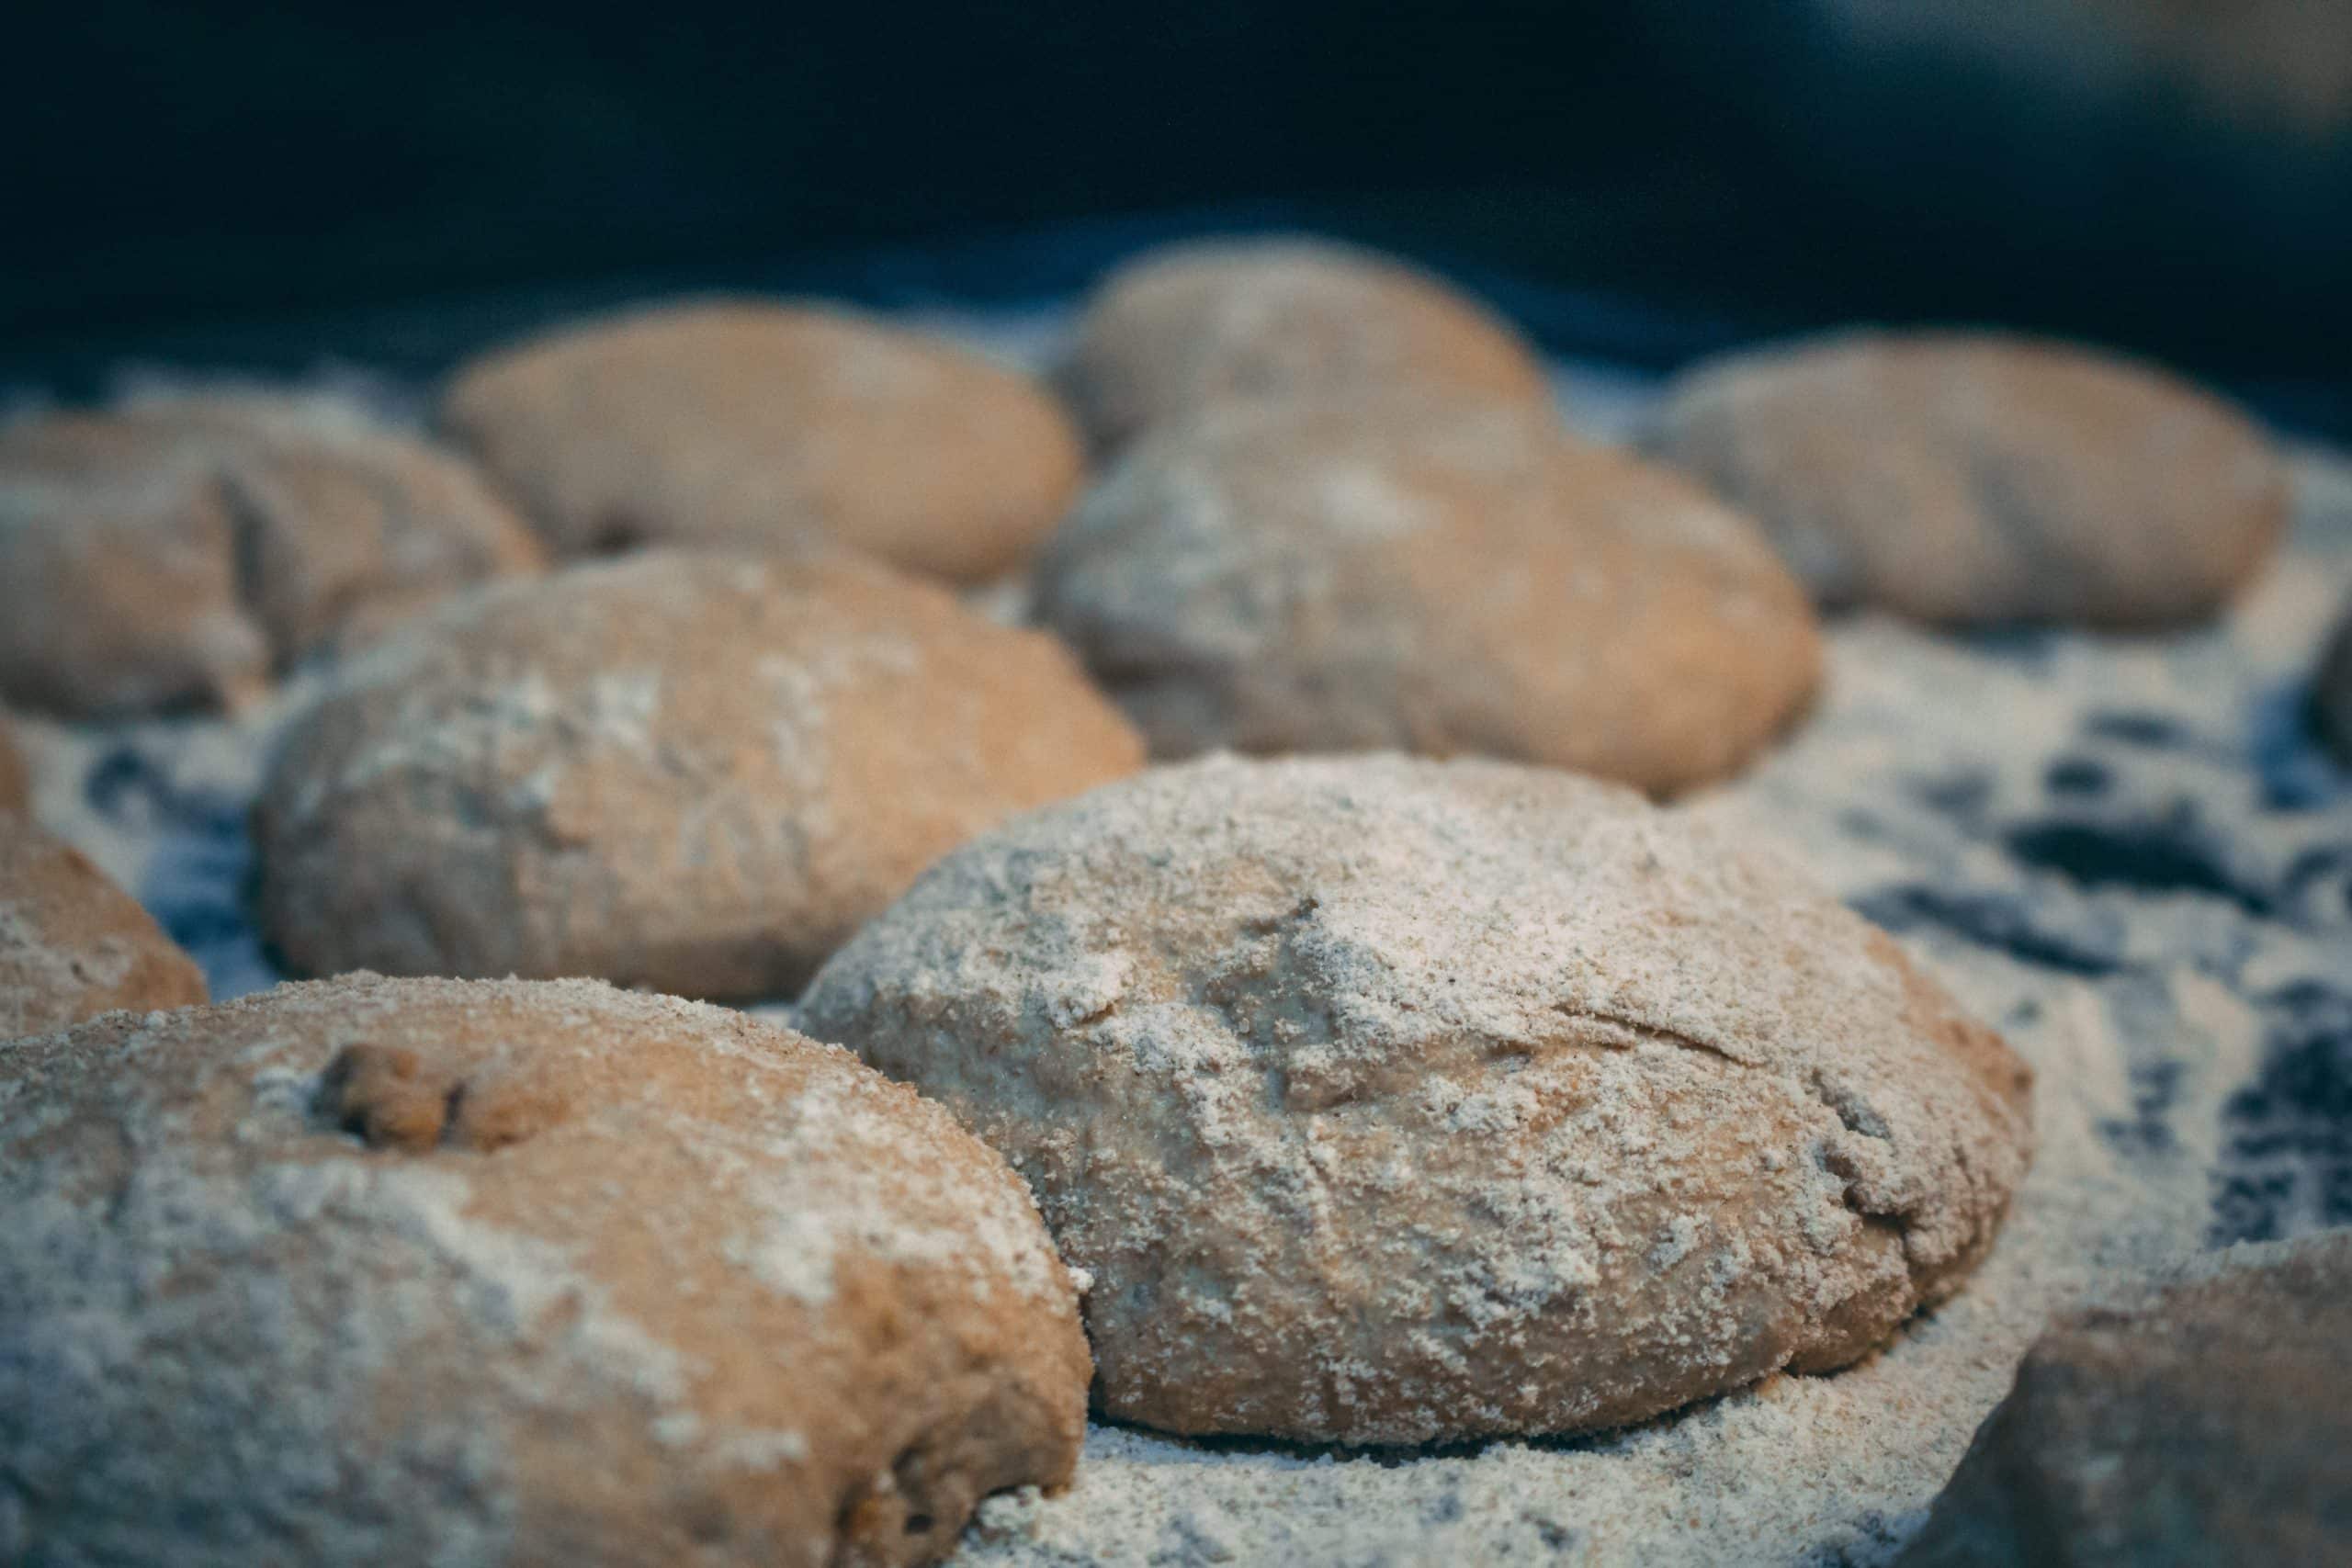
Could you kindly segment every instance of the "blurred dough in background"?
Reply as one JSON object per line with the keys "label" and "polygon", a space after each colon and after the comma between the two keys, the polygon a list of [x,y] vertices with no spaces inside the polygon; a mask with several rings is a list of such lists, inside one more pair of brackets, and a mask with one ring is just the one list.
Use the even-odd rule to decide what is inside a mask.
{"label": "blurred dough in background", "polygon": [[837,551],[754,557],[663,550],[573,565],[534,581],[503,584],[443,607],[343,668],[313,705],[290,719],[254,816],[260,927],[292,972],[595,977],[690,996],[732,999],[788,997],[828,953],[944,852],[1012,815],[1134,771],[1144,760],[1141,739],[1052,637],[985,621],[940,588]]}
{"label": "blurred dough in background", "polygon": [[1157,425],[1242,400],[1407,390],[1423,395],[1549,406],[1548,380],[1537,354],[1507,321],[1439,278],[1408,263],[1333,242],[1301,238],[1195,242],[1148,251],[1114,271],[1092,293],[1079,321],[1076,340],[1056,377],[1098,448],[1114,448]]}
{"label": "blurred dough in background", "polygon": [[1262,753],[1395,748],[1432,754],[1480,753],[1574,768],[1662,793],[1731,773],[1800,711],[1819,676],[1818,632],[1804,593],[1750,523],[1678,474],[1566,434],[1545,409],[1395,396],[1223,404],[1155,432],[1125,452],[1049,544],[1037,569],[1036,615],[1072,644],[1164,757],[1225,747]]}
{"label": "blurred dough in background", "polygon": [[371,423],[353,409],[321,398],[222,392],[134,401],[108,411],[39,416],[0,426],[0,693],[23,705],[72,717],[123,717],[165,709],[240,705],[300,659],[364,638],[453,588],[485,578],[537,570],[542,556],[535,537],[460,459]]}
{"label": "blurred dough in background", "polygon": [[490,353],[458,368],[441,402],[442,423],[510,489],[560,554],[608,553],[642,545],[710,543],[756,549],[815,532],[912,570],[970,582],[1015,570],[1060,515],[1082,478],[1080,443],[1057,403],[1031,379],[950,343],[835,307],[720,301],[662,306],[565,327]]}
{"label": "blurred dough in background", "polygon": [[1696,475],[1755,518],[1825,606],[1871,605],[1944,623],[2055,622],[2136,627],[2166,626],[2211,615],[2267,563],[2286,523],[2290,498],[2286,466],[2266,433],[2217,395],[2164,372],[2090,349],[1999,334],[1854,333],[1703,361],[1671,387],[1650,444],[1656,455]]}

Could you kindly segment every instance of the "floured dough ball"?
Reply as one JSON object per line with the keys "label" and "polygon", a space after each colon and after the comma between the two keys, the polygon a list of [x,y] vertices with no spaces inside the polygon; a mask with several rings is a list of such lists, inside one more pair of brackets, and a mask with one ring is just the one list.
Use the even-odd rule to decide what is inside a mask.
{"label": "floured dough ball", "polygon": [[1081,1439],[1089,1365],[1071,1285],[1018,1178],[939,1110],[833,1050],[736,1013],[587,983],[406,981],[355,976],[145,1019],[124,1014],[0,1049],[0,1296],[10,1321],[0,1369],[0,1462],[12,1483],[0,1517],[0,1558],[249,1568],[254,1563],[899,1564],[944,1556],[980,1496],[1002,1487],[1067,1483]]}
{"label": "floured dough ball", "polygon": [[1280,239],[1193,243],[1149,251],[1114,272],[1089,302],[1059,378],[1096,445],[1113,447],[1165,421],[1236,400],[1357,393],[1388,389],[1549,407],[1549,387],[1540,359],[1507,323],[1442,280],[1399,260],[1324,241]]}
{"label": "floured dough ball", "polygon": [[598,977],[688,995],[740,998],[787,995],[856,926],[896,897],[933,858],[1007,817],[1133,771],[1142,760],[1139,739],[1050,637],[982,621],[943,591],[840,554],[763,558],[655,551],[490,589],[426,616],[357,660],[287,731],[255,816],[262,930],[295,972]]}
{"label": "floured dough ball", "polygon": [[1634,1422],[1781,1370],[1826,1371],[1866,1353],[1918,1307],[1951,1292],[1986,1248],[2029,1158],[2028,1069],[1874,930],[1775,860],[1622,789],[1545,769],[1378,757],[1250,762],[1224,757],[1159,770],[1023,818],[944,860],[827,964],[802,1002],[800,1025],[934,1095],[1029,1178],[1067,1259],[1094,1278],[1085,1311],[1107,1413],[1170,1430],[1375,1444],[1571,1430]]}
{"label": "floured dough ball", "polygon": [[202,1003],[208,994],[201,972],[137,903],[79,852],[50,836],[22,815],[0,811],[0,1040],[60,1029],[114,1009],[147,1010]]}
{"label": "floured dough ball", "polygon": [[2011,1393],[1982,1427],[1924,1529],[1900,1560],[1904,1568],[2031,1568],[2044,1564],[2098,1564],[2123,1568],[2185,1568],[2193,1564],[2340,1564],[2352,1562],[2352,1521],[2345,1470],[2352,1430],[2352,1231],[2338,1229],[2285,1244],[2233,1249],[2203,1264],[2205,1277],[2182,1282],[2145,1304],[2081,1313],[2052,1326],[2027,1355]]}
{"label": "floured dough ball", "polygon": [[2348,605],[2322,656],[2314,679],[2312,698],[2312,715],[2324,739],[2333,747],[2338,758],[2352,766],[2352,605]]}
{"label": "floured dough ball", "polygon": [[76,716],[116,716],[184,705],[236,705],[259,694],[275,673],[307,655],[358,641],[463,583],[538,568],[537,539],[462,461],[379,427],[324,400],[218,393],[130,403],[111,412],[60,415],[0,426],[0,691],[28,705]]}
{"label": "floured dough ball", "polygon": [[2211,614],[2267,561],[2288,514],[2286,466],[2262,432],[2220,399],[2159,370],[2070,345],[1989,334],[1852,334],[1703,364],[1670,391],[1653,445],[1758,518],[1817,598],[1829,604],[1871,604],[1935,622],[2082,622],[2121,626],[2163,626]]}
{"label": "floured dough ball", "polygon": [[1381,397],[1226,409],[1166,428],[1131,448],[1053,539],[1039,563],[1036,614],[1072,644],[1166,757],[1224,746],[1253,752],[1398,748],[1428,753],[1479,752],[1579,769],[1660,791],[1728,773],[1790,720],[1815,688],[1821,662],[1815,623],[1804,593],[1751,525],[1676,474],[1566,435],[1540,410]]}
{"label": "floured dough ball", "polygon": [[0,812],[20,812],[29,808],[31,797],[31,782],[29,771],[17,746],[9,717],[5,709],[0,709]]}
{"label": "floured dough ball", "polygon": [[914,570],[970,581],[1013,570],[1060,516],[1081,475],[1080,441],[1053,399],[1025,378],[939,340],[843,311],[741,301],[660,308],[559,331],[492,354],[462,368],[443,400],[443,423],[520,497],[559,551],[582,554],[661,542],[721,542],[755,548],[810,529]]}

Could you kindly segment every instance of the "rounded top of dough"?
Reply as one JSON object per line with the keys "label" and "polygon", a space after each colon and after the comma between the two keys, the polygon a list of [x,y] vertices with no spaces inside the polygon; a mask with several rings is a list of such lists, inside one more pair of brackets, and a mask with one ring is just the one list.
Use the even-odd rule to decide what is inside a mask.
{"label": "rounded top of dough", "polygon": [[516,494],[560,552],[576,554],[654,543],[720,542],[753,548],[813,531],[915,570],[965,581],[1014,570],[1057,519],[1081,477],[1080,442],[1055,400],[1025,377],[938,339],[842,310],[741,300],[657,307],[558,329],[461,367],[442,401],[443,423]]}
{"label": "rounded top of dough", "polygon": [[733,998],[787,995],[858,923],[894,898],[933,858],[1010,815],[1121,775],[1141,763],[1139,739],[1051,637],[983,621],[942,590],[839,553],[759,558],[653,551],[481,591],[424,618],[355,661],[286,729],[255,815],[262,929],[296,971],[597,977],[684,994]]}
{"label": "rounded top of dough", "polygon": [[1702,363],[1671,389],[1652,443],[1658,455],[1693,472],[1758,519],[1819,601],[1867,604],[1939,622],[2061,621],[2121,626],[2158,626],[2210,615],[2265,562],[2285,523],[2289,491],[2284,466],[2264,433],[2220,398],[2161,370],[2082,347],[1993,333],[1860,332]]}
{"label": "rounded top of dough", "polygon": [[1864,1354],[1920,1304],[1950,1293],[1987,1247],[2029,1158],[2028,1069],[1878,932],[1779,861],[1623,789],[1545,769],[1365,757],[1253,762],[1221,757],[1160,769],[1028,816],[947,857],[830,961],[801,1002],[800,1024],[938,1098],[1028,1177],[1068,1260],[1093,1275],[1086,1309],[1104,1410],[1165,1428],[1365,1443],[1567,1430],[1635,1421],[1784,1368],[1829,1369]]}
{"label": "rounded top of dough", "polygon": [[944,1553],[982,1494],[1069,1479],[1081,1438],[1088,1362],[1070,1283],[1018,1178],[937,1109],[832,1049],[734,1012],[585,983],[404,981],[356,976],[147,1018],[120,1014],[0,1050],[0,1296],[11,1304],[0,1408],[41,1411],[40,1422],[0,1421],[0,1459],[17,1488],[11,1520],[65,1556],[197,1564],[260,1562],[906,1563]]}
{"label": "rounded top of dough", "polygon": [[192,1005],[206,1000],[207,987],[200,970],[139,905],[83,854],[11,810],[0,810],[0,1040],[56,1030],[115,1009],[143,1010]]}
{"label": "rounded top of dough", "polygon": [[1477,752],[1572,767],[1663,792],[1736,768],[1801,708],[1819,677],[1818,633],[1805,595],[1751,525],[1677,474],[1568,435],[1537,409],[1385,396],[1225,408],[1164,427],[1129,449],[1048,544],[1037,568],[1037,616],[1069,640],[1165,757],[1225,747],[1255,752],[1397,748],[1435,754]]}
{"label": "rounded top of dough", "polygon": [[0,688],[24,705],[103,717],[185,705],[235,705],[258,695],[276,672],[314,652],[353,645],[458,586],[484,578],[536,570],[543,559],[536,538],[461,460],[370,423],[348,407],[324,399],[221,391],[140,400],[106,412],[52,415],[0,426]]}
{"label": "rounded top of dough", "polygon": [[1089,300],[1059,379],[1096,446],[1114,447],[1163,422],[1234,400],[1341,394],[1393,389],[1549,407],[1549,383],[1535,352],[1503,320],[1433,275],[1396,259],[1340,243],[1305,239],[1203,241],[1151,250],[1116,268]]}

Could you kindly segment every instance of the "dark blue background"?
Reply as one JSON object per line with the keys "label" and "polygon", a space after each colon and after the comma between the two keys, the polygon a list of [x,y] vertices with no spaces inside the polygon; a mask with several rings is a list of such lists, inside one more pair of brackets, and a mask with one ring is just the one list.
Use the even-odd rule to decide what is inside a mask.
{"label": "dark blue background", "polygon": [[835,292],[879,303],[1031,297],[1068,290],[1137,243],[1204,226],[1312,225],[1398,246],[1492,288],[1553,346],[1660,365],[1749,335],[1850,318],[2005,321],[2135,346],[2233,383],[2296,423],[2351,431],[2352,138],[2295,139],[2158,85],[2091,111],[2046,82],[1983,60],[1860,59],[1838,50],[1804,5],[1721,0],[1430,0],[820,6],[790,4],[269,6],[97,0],[11,21],[0,69],[0,376],[79,388],[119,355],[291,367],[329,353],[421,373],[535,318],[648,288],[736,282]]}

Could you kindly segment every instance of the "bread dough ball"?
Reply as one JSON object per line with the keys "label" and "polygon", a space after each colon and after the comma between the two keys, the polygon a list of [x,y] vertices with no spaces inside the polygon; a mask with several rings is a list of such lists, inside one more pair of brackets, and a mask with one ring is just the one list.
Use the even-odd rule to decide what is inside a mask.
{"label": "bread dough ball", "polygon": [[2110,1564],[2129,1568],[2199,1564],[2312,1564],[2352,1562],[2352,1512],[2346,1508],[2345,1459],[2352,1445],[2352,1231],[2338,1229],[2290,1243],[2236,1249],[2148,1304],[2081,1313],[2049,1330],[2025,1359],[2013,1391],[1983,1427],[1921,1532],[1900,1560],[1903,1568],[2023,1568],[2041,1564]]}
{"label": "bread dough ball", "polygon": [[460,584],[539,566],[537,541],[465,464],[318,400],[223,393],[134,403],[108,412],[57,415],[0,428],[0,690],[27,705],[79,716],[112,716],[180,706],[237,705],[259,695],[276,672],[305,656],[364,637]]}
{"label": "bread dough ball", "polygon": [[1139,738],[1050,637],[983,621],[939,589],[839,554],[760,558],[654,551],[492,589],[416,621],[357,661],[288,728],[255,815],[262,931],[295,972],[598,977],[692,996],[786,997],[855,926],[893,899],[933,858],[1009,816],[1132,772],[1142,761]]}
{"label": "bread dough ball", "polygon": [[1302,238],[1191,243],[1148,251],[1113,272],[1089,301],[1058,378],[1095,444],[1113,447],[1163,422],[1231,401],[1405,389],[1429,395],[1551,406],[1547,376],[1534,351],[1500,318],[1431,274],[1396,259],[1338,243]]}
{"label": "bread dough ball", "polygon": [[1580,769],[1662,792],[1733,772],[1801,709],[1819,678],[1818,632],[1805,595],[1751,524],[1671,472],[1568,436],[1538,410],[1385,397],[1225,409],[1162,430],[1133,447],[1058,532],[1039,561],[1037,615],[1073,645],[1165,757],[1224,747],[1255,752],[1396,748],[1434,754],[1477,752]]}
{"label": "bread dough ball", "polygon": [[460,369],[442,403],[443,423],[517,494],[559,551],[574,554],[662,542],[720,542],[755,548],[810,529],[920,572],[974,581],[1012,570],[1060,516],[1081,477],[1079,438],[1054,400],[1026,378],[934,338],[842,311],[743,301],[659,308],[563,329],[494,353]]}
{"label": "bread dough ball", "polygon": [[2210,615],[2267,561],[2288,513],[2285,464],[2261,431],[2219,398],[2159,370],[2071,345],[1990,334],[1860,333],[1703,364],[1671,390],[1653,442],[1657,450],[1757,516],[1819,600],[1832,605],[1866,604],[1938,623],[2078,622],[2120,626],[2160,626]]}
{"label": "bread dough ball", "polygon": [[24,815],[0,810],[0,1040],[58,1030],[114,1009],[146,1010],[181,1007],[203,1002],[208,995],[202,973],[137,903],[78,851],[45,833]]}
{"label": "bread dough ball", "polygon": [[2338,759],[2352,767],[2352,604],[2348,605],[2324,651],[2314,679],[2312,693],[2312,714],[2324,740],[2333,748]]}
{"label": "bread dough ball", "polygon": [[800,1025],[937,1097],[1027,1176],[1067,1259],[1094,1278],[1086,1310],[1103,1410],[1173,1431],[1382,1444],[1572,1430],[1631,1423],[1781,1370],[1826,1371],[1865,1354],[1915,1310],[1952,1292],[1986,1248],[2029,1158],[2028,1069],[1878,932],[1781,863],[1623,789],[1544,769],[1379,757],[1252,761],[1222,757],[1154,771],[1019,820],[945,859],[828,964],[802,1001]]}
{"label": "bread dough ball", "polygon": [[1089,1366],[1070,1283],[1018,1178],[939,1110],[833,1050],[737,1013],[590,984],[390,980],[357,976],[158,1016],[113,1015],[61,1036],[0,1047],[0,1301],[8,1303],[8,1355],[0,1358],[0,1463],[13,1483],[0,1518],[0,1558],[246,1568],[254,1563],[901,1564],[944,1556],[981,1495],[1003,1487],[1067,1483],[1081,1440]]}

